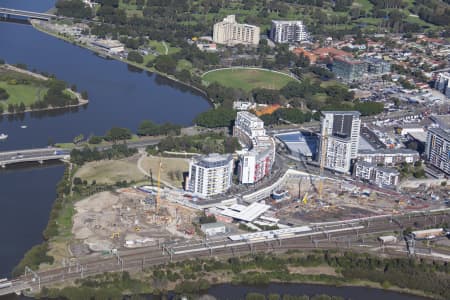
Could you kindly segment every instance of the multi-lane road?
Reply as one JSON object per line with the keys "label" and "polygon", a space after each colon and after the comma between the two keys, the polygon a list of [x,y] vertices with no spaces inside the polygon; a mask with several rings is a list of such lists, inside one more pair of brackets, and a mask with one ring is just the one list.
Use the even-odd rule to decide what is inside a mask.
{"label": "multi-lane road", "polygon": [[[239,256],[257,252],[281,252],[291,249],[301,249],[305,250],[320,249],[350,249],[354,251],[364,251],[380,249],[376,237],[394,231],[401,231],[408,227],[416,227],[425,228],[450,221],[450,209],[433,212],[417,212],[406,215],[384,216],[323,224],[310,224],[311,231],[292,236],[280,237],[273,237],[262,239],[233,241],[226,237],[210,240],[197,240],[184,243],[169,243],[156,246],[133,249],[123,249],[109,256],[96,255],[79,259],[66,266],[38,272],[34,274],[29,272],[25,275],[12,281],[13,285],[9,288],[0,290],[0,295],[16,292],[32,288],[34,290],[57,283],[107,272],[128,271],[138,271],[152,266],[166,263],[172,261],[180,261],[195,258]],[[385,249],[395,255],[405,255],[406,251],[405,243],[400,241],[395,251],[390,248]],[[416,247],[416,255],[422,255],[433,256],[434,250]],[[435,260],[450,257],[450,251],[445,251],[434,256]]]}

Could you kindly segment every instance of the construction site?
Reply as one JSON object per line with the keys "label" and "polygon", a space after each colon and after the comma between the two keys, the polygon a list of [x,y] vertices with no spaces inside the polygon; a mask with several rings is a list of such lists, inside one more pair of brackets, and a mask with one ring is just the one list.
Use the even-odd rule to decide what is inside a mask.
{"label": "construction site", "polygon": [[408,194],[398,192],[379,188],[375,186],[370,186],[355,182],[350,182],[326,178],[320,179],[322,177],[316,176],[306,176],[298,178],[289,178],[280,189],[274,193],[270,202],[276,212],[276,216],[283,224],[301,224],[305,223],[335,221],[379,215],[401,213],[424,208],[425,206],[431,208],[438,208],[442,206],[440,203],[412,197]]}
{"label": "construction site", "polygon": [[75,204],[76,214],[74,215],[72,232],[76,241],[71,247],[71,251],[74,256],[80,256],[92,252],[107,252],[125,247],[132,248],[155,245],[169,240],[174,241],[191,239],[195,231],[191,222],[197,217],[198,211],[167,201],[164,193],[159,194],[157,187],[149,188],[143,187],[141,188],[127,188],[99,193],[80,201]]}

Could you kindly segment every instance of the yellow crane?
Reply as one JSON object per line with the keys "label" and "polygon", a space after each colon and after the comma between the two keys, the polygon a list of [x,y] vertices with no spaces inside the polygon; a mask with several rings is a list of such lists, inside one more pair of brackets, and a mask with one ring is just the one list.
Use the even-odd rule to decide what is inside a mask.
{"label": "yellow crane", "polygon": [[308,192],[306,192],[302,200],[303,204],[307,204],[308,200],[307,196],[308,198]]}
{"label": "yellow crane", "polygon": [[160,156],[159,163],[158,173],[157,188],[157,192],[155,204],[155,210],[156,214],[157,214],[159,210],[160,200],[160,190],[161,176],[162,164],[162,160]]}

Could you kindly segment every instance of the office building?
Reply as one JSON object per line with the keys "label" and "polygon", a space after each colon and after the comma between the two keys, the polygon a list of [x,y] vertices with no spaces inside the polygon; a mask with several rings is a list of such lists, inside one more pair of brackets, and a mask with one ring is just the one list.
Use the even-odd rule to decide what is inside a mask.
{"label": "office building", "polygon": [[276,43],[297,43],[308,39],[308,34],[305,26],[302,21],[280,21],[272,20],[272,23],[270,33],[270,39]]}
{"label": "office building", "polygon": [[330,169],[340,172],[346,173],[350,171],[352,159],[356,159],[358,152],[361,120],[360,119],[360,113],[356,111],[323,111],[321,119],[321,136],[319,150],[319,162],[324,164],[324,167]]}
{"label": "office building", "polygon": [[212,196],[226,192],[231,187],[234,164],[233,159],[231,154],[224,155],[214,154],[194,158],[190,161],[189,170],[189,174],[186,182],[186,190],[201,198],[208,198]]}
{"label": "office building", "polygon": [[367,66],[366,62],[342,56],[334,57],[334,61],[332,67],[332,72],[339,78],[347,82],[351,82],[362,79],[367,70]]}
{"label": "office building", "polygon": [[354,177],[363,181],[369,182],[373,184],[377,185],[381,187],[388,187],[392,188],[398,185],[400,176],[399,172],[393,168],[389,168],[378,166],[375,164],[362,161],[355,164],[354,173]]}
{"label": "office building", "polygon": [[245,24],[241,24],[236,22],[235,15],[229,15],[220,22],[216,23],[213,28],[213,40],[215,43],[228,45],[232,46],[238,44],[255,45],[259,45],[260,33],[260,28],[256,26]]}
{"label": "office building", "polygon": [[436,79],[435,84],[435,89],[436,89],[445,95],[450,98],[450,73],[446,72],[444,73],[439,73]]}
{"label": "office building", "polygon": [[446,131],[441,128],[431,128],[428,132],[427,138],[426,149],[425,153],[429,164],[430,165],[438,169],[448,175],[450,175],[450,132]]}

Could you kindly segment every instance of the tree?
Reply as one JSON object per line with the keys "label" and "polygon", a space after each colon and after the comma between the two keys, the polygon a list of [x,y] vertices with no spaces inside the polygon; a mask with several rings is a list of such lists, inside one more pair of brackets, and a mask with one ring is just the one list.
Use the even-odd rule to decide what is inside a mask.
{"label": "tree", "polygon": [[73,139],[74,144],[77,144],[81,142],[82,140],[83,142],[84,136],[85,135],[81,134],[77,136]]}
{"label": "tree", "polygon": [[236,111],[231,109],[221,107],[216,109],[215,109],[199,114],[194,120],[195,124],[202,126],[211,128],[220,127],[230,127],[234,121],[236,117]]}
{"label": "tree", "polygon": [[9,97],[10,96],[6,90],[0,87],[0,100],[7,100]]}
{"label": "tree", "polygon": [[104,139],[108,141],[112,141],[115,142],[119,140],[123,140],[130,139],[132,135],[130,130],[126,128],[114,127],[113,127],[106,133]]}
{"label": "tree", "polygon": [[167,55],[161,55],[156,58],[154,63],[157,70],[164,73],[170,74],[174,74],[176,70],[177,63],[175,59],[171,56]]}
{"label": "tree", "polygon": [[144,60],[143,56],[136,51],[130,51],[128,54],[128,60],[141,64],[145,61]]}
{"label": "tree", "polygon": [[100,144],[102,142],[103,138],[104,137],[98,136],[91,136],[89,139],[88,143],[91,144]]}

